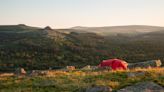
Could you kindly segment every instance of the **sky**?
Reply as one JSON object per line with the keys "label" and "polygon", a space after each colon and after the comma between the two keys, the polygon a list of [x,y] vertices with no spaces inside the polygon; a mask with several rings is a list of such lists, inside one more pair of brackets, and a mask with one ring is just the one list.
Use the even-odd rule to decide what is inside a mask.
{"label": "sky", "polygon": [[53,28],[67,28],[75,26],[89,26],[87,27],[93,26],[91,27],[108,26],[129,25],[149,25],[160,26],[164,26],[164,0],[0,0],[0,25],[8,25],[23,24],[40,27],[50,26]]}

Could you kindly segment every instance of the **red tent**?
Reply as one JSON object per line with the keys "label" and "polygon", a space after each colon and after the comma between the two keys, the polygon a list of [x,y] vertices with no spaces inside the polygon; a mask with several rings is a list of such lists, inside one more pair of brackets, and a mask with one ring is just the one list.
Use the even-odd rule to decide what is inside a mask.
{"label": "red tent", "polygon": [[127,68],[128,63],[122,60],[118,59],[110,59],[108,60],[104,60],[97,66],[102,67],[110,67],[114,70],[126,70]]}

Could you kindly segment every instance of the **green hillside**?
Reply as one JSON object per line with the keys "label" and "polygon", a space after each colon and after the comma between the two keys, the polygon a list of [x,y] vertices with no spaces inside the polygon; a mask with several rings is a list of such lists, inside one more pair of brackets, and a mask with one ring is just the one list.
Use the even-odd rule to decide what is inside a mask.
{"label": "green hillside", "polygon": [[128,62],[139,62],[147,60],[156,59],[160,59],[164,62],[164,41],[162,40],[164,37],[162,33],[164,33],[160,28],[159,32],[155,31],[132,36],[128,34],[120,34],[108,36],[103,36],[95,33],[89,32],[82,32],[80,33],[75,31],[75,29],[62,29],[66,32],[62,32],[58,29],[51,29],[32,27],[21,24],[22,25],[16,25],[0,26],[0,71],[11,71],[18,67],[23,67],[28,70],[37,69],[47,69],[51,67],[59,66],[74,65],[80,67],[90,64],[91,65],[97,65],[101,60],[111,58],[118,58],[126,60]]}

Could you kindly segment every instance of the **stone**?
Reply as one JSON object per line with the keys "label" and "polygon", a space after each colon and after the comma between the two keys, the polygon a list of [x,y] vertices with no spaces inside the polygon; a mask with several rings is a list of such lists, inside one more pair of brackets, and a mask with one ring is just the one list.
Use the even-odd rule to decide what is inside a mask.
{"label": "stone", "polygon": [[164,92],[164,88],[161,86],[153,82],[139,82],[141,83],[137,83],[131,86],[126,87],[117,91],[118,92]]}
{"label": "stone", "polygon": [[142,68],[155,67],[160,67],[162,64],[161,60],[153,60],[149,61],[142,62],[134,63],[130,63],[128,66],[129,69],[138,68]]}

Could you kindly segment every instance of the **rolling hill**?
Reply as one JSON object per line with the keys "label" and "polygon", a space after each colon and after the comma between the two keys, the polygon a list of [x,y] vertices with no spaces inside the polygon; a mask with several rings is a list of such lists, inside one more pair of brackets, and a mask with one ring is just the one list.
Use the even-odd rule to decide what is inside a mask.
{"label": "rolling hill", "polygon": [[[68,30],[66,31],[75,32],[92,32],[107,36],[109,35],[124,34],[130,34],[130,35],[134,34],[138,34],[152,32],[163,30],[164,30],[164,27],[153,26],[139,25],[131,25],[127,26],[114,26],[98,27],[84,27],[78,26],[70,28],[71,29],[73,30]],[[62,30],[61,31],[62,33]]]}
{"label": "rolling hill", "polygon": [[[87,28],[81,27],[77,27],[69,29],[53,29],[49,27],[41,28],[36,27],[32,27],[22,24],[18,25],[6,25],[0,26],[0,71],[12,71],[18,67],[22,67],[29,70],[36,69],[47,69],[59,66],[63,67],[69,65],[74,65],[77,67],[82,67],[86,65],[97,65],[101,60],[105,59],[114,58],[118,58],[126,60],[128,62],[139,62],[147,60],[158,59],[164,60],[164,40],[163,42],[164,34],[163,27],[147,26],[132,26],[98,27],[99,28],[93,27]],[[108,35],[101,35],[106,34]]]}

